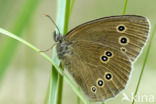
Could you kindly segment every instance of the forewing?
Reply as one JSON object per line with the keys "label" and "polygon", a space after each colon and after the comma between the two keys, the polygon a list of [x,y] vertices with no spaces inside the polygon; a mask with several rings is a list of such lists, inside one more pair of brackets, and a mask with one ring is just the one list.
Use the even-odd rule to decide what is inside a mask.
{"label": "forewing", "polygon": [[[148,37],[149,29],[149,23],[147,19],[147,18],[141,16],[131,15],[120,15],[122,16],[117,16],[107,17],[103,18],[88,22],[79,26],[78,26],[72,30],[66,35],[65,40],[70,41],[86,40],[107,45],[107,46],[124,52],[128,55],[132,62],[133,61],[134,61],[140,52],[146,41]],[[125,42],[124,38],[126,39],[126,43],[123,42]]]}

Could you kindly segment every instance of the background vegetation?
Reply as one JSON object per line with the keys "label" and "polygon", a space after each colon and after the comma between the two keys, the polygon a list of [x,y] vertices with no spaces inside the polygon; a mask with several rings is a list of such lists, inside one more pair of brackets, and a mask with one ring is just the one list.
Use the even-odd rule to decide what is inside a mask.
{"label": "background vegetation", "polygon": [[[51,65],[47,61],[27,47],[5,36],[0,35],[0,104],[41,104],[46,103],[45,99],[47,95],[49,81],[50,77],[51,69]],[[57,0],[0,0],[0,27],[4,28],[30,42],[42,50],[46,49],[52,45],[53,41],[52,34],[55,28],[53,24],[43,15],[48,14],[55,18],[57,13]],[[78,25],[87,21],[107,16],[115,15],[119,15],[123,13],[124,6],[125,0],[75,0],[75,2],[69,20],[69,30]],[[154,36],[151,43],[151,47],[147,61],[145,66],[143,75],[138,92],[139,95],[145,95],[149,96],[151,95],[155,96],[155,102],[151,103],[150,104],[155,104],[156,102],[156,85],[155,81],[156,77],[156,57],[155,53],[156,49],[156,36]],[[127,4],[126,14],[133,14],[142,15],[148,17],[151,22],[151,30],[153,30],[156,23],[156,12],[155,14],[156,5],[155,7],[156,1],[154,0],[129,0]],[[131,104],[131,102],[121,101],[122,97],[123,97],[122,93],[126,93],[127,95],[131,96],[131,92],[135,92],[142,66],[145,59],[146,52],[148,47],[146,47],[143,52],[143,53],[134,64],[133,71],[127,87],[120,95],[106,103],[107,104]],[[77,97],[75,93],[71,90],[71,86],[64,81],[63,92],[63,104],[77,104]],[[137,102],[134,104],[149,104],[147,102],[141,103]],[[51,57],[51,52],[46,53]],[[62,29],[62,33],[65,33]]]}

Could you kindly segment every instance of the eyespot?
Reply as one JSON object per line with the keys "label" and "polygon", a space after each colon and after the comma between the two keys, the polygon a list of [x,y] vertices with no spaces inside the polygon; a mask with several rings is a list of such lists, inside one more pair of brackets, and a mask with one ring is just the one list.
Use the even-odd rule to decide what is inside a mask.
{"label": "eyespot", "polygon": [[92,92],[95,93],[96,93],[97,88],[94,86],[92,86],[91,89]]}
{"label": "eyespot", "polygon": [[111,57],[109,58],[113,57],[113,52],[109,51],[105,51],[105,53],[104,54],[109,57]]}
{"label": "eyespot", "polygon": [[102,79],[98,79],[97,82],[96,82],[98,87],[103,87],[104,85],[104,81]]}
{"label": "eyespot", "polygon": [[121,47],[120,50],[124,52],[128,51],[127,50],[125,47]]}
{"label": "eyespot", "polygon": [[127,29],[125,25],[121,24],[119,24],[116,28],[117,32],[118,32],[122,33],[126,31],[126,29]]}
{"label": "eyespot", "polygon": [[106,72],[104,76],[105,79],[107,80],[111,80],[113,76],[112,75],[110,72]]}
{"label": "eyespot", "polygon": [[127,39],[124,37],[122,38],[121,38],[120,42],[124,44],[125,43],[127,43]]}
{"label": "eyespot", "polygon": [[104,56],[101,57],[103,61],[107,61],[108,59],[108,57]]}
{"label": "eyespot", "polygon": [[119,39],[119,43],[122,45],[126,45],[130,42],[129,41],[128,37],[124,36],[120,36]]}
{"label": "eyespot", "polygon": [[106,56],[101,56],[100,59],[102,63],[107,63],[109,60],[110,59]]}
{"label": "eyespot", "polygon": [[125,30],[125,27],[124,26],[120,26],[119,25],[118,30],[121,31]]}

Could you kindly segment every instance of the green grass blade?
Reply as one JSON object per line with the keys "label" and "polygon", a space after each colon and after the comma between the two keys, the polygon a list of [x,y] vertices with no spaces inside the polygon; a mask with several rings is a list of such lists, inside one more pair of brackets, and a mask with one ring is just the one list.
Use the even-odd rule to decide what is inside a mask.
{"label": "green grass blade", "polygon": [[50,71],[52,72],[51,75],[50,79],[51,77],[50,82],[51,80],[50,84],[51,88],[50,86],[50,104],[55,104],[56,102],[57,89],[58,85],[57,87],[58,83],[58,73],[55,67],[52,65],[52,70]]}
{"label": "green grass blade", "polygon": [[75,0],[72,0],[71,2],[70,11],[70,15],[71,15],[75,2]]}
{"label": "green grass blade", "polygon": [[[59,76],[57,75],[59,75],[57,71],[57,70],[53,64],[52,66],[51,75],[50,76],[49,83],[46,95],[44,100],[44,104],[56,104],[57,99],[56,101],[57,94],[58,84],[59,81],[58,80]],[[57,66],[59,66],[59,62],[60,64],[59,60],[57,60],[55,49],[54,47],[53,52],[54,52],[53,55],[56,56],[51,59],[56,63]]]}
{"label": "green grass blade", "polygon": [[[81,98],[80,100],[79,96],[77,96],[77,104],[80,104],[81,102]],[[81,90],[80,87],[79,90]]]}
{"label": "green grass blade", "polygon": [[[53,77],[49,80],[53,80],[51,79],[56,80],[51,82],[55,82],[57,83],[52,83],[50,87],[51,91],[50,97],[49,101],[50,99],[50,104],[52,104],[61,103],[62,101],[62,97],[63,83],[63,76],[61,76],[57,71],[56,73],[56,69],[52,64],[53,70],[52,68],[52,73],[54,70],[55,74],[55,75],[50,76]],[[60,30],[61,33],[63,29],[59,26],[62,25],[64,23],[64,19],[63,21],[64,18],[63,14],[64,12],[62,8],[66,7],[64,6],[64,2],[58,1],[58,5],[57,18],[57,24]],[[56,51],[57,50],[53,50],[53,53],[52,54],[54,62],[57,62],[58,67],[60,64],[60,62],[58,62]],[[54,76],[57,75],[57,78]],[[61,18],[59,17],[63,17],[63,18]],[[52,94],[54,96],[51,96]],[[61,11],[60,9],[61,7]],[[59,20],[61,19],[61,21]]]}
{"label": "green grass blade", "polygon": [[[56,102],[57,89],[58,85],[58,73],[55,67],[52,65],[52,70],[51,71],[49,83],[46,95],[44,100],[44,104],[55,104]],[[51,100],[52,99],[54,100]]]}
{"label": "green grass blade", "polygon": [[[59,74],[55,66],[52,64],[52,67],[50,79],[50,83],[49,86],[50,84],[49,88],[50,92],[49,94],[49,98],[47,102],[49,101],[49,104],[56,104],[57,100],[57,95],[58,91],[57,93],[58,89],[57,91],[58,87],[59,79]],[[58,67],[60,64],[59,60],[57,59],[55,47],[53,50],[53,56],[52,60],[57,63],[56,64]],[[61,71],[63,70],[61,69],[60,69]]]}
{"label": "green grass blade", "polygon": [[[137,81],[137,86],[134,94],[134,98],[136,96],[139,89],[139,88],[143,74],[143,72],[144,72],[147,61],[151,47],[152,43],[152,40],[156,32],[156,25],[155,25],[151,34],[151,37],[150,37],[148,46],[147,51],[145,55],[144,61],[142,66],[141,71],[138,82]],[[135,99],[133,99],[132,104],[136,103],[135,102]]]}
{"label": "green grass blade", "polygon": [[77,97],[77,104],[80,104],[81,102],[81,101],[79,97]]}
{"label": "green grass blade", "polygon": [[[63,24],[64,22],[64,24],[61,30],[64,30],[60,32],[64,33],[62,34],[65,35],[66,34],[68,30],[68,26],[70,14],[70,0],[66,0],[65,2],[60,1],[57,3],[61,3],[59,4],[58,5],[58,9],[59,7],[62,8],[60,7],[65,8],[61,11],[63,12],[57,14],[61,14],[61,15],[57,15],[60,16],[63,18],[58,18],[61,19],[63,23],[59,23],[59,24]],[[59,75],[59,80],[58,89],[57,104],[61,104],[62,102],[63,87],[63,76]],[[62,14],[61,13],[63,13],[64,15],[63,17]],[[62,6],[63,4],[63,7]]]}
{"label": "green grass blade", "polygon": [[61,104],[62,103],[62,99],[63,89],[63,75],[62,77],[59,73],[59,78],[58,89],[58,93],[57,100],[57,104]]}
{"label": "green grass blade", "polygon": [[[26,2],[22,9],[22,11],[19,17],[13,26],[11,30],[14,33],[19,36],[23,35],[22,34],[22,32],[26,26],[29,22],[34,12],[34,11],[39,3],[40,0],[26,0]],[[9,39],[6,40],[3,47],[1,48],[0,55],[0,80],[1,80],[6,69],[10,61],[14,54],[18,42],[9,38]]]}
{"label": "green grass blade", "polygon": [[[44,103],[42,104],[49,104],[49,101],[50,89],[51,86],[49,85],[51,84],[50,81],[52,80],[49,79],[48,87],[46,93],[44,100]],[[50,77],[51,79],[51,74]],[[52,72],[51,73],[52,75]]]}
{"label": "green grass blade", "polygon": [[70,14],[71,9],[70,11],[70,0],[66,0],[65,12],[64,23],[63,35],[65,35],[68,31],[68,26]]}
{"label": "green grass blade", "polygon": [[[58,81],[56,82],[58,83],[53,83],[52,86],[49,88],[52,89],[50,88],[54,86],[57,86],[58,88],[57,90],[56,87],[54,87],[56,88],[52,90],[55,90],[50,92],[53,93],[56,97],[57,95],[57,98],[53,97],[53,99],[51,96],[50,103],[50,104],[54,104],[57,103],[57,104],[62,102],[62,98],[63,84],[63,76],[59,75],[61,74],[55,73],[56,74],[60,77],[56,77],[60,79],[52,78]],[[65,15],[64,17],[65,13],[65,5],[66,1],[58,0],[58,4],[57,19],[57,23],[60,30],[60,32],[62,32],[63,34],[64,28],[64,19]],[[53,60],[56,62],[58,62],[57,64],[59,67],[60,63],[60,61],[59,63],[56,55],[56,51],[53,51],[53,55],[51,56],[53,56]],[[56,76],[52,76],[50,77],[54,77]],[[52,72],[54,70],[53,68]],[[52,67],[54,67],[53,65]],[[59,92],[56,92],[57,91]]]}
{"label": "green grass blade", "polygon": [[122,14],[125,15],[126,13],[127,6],[128,2],[128,0],[125,0],[124,6]]}

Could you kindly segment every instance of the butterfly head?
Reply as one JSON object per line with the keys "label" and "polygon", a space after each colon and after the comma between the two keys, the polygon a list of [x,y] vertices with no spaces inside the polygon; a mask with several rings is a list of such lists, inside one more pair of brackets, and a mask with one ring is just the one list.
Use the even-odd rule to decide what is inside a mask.
{"label": "butterfly head", "polygon": [[56,34],[56,31],[54,31],[53,38],[55,42],[62,43],[63,39],[63,36],[59,33],[60,34]]}

